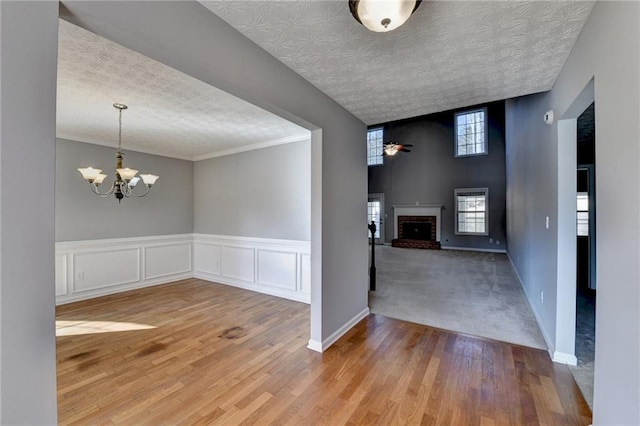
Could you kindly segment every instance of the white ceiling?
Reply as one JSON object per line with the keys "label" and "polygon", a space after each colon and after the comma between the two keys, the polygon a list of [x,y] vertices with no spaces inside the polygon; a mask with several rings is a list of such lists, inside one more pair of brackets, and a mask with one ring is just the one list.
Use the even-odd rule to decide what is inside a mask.
{"label": "white ceiling", "polygon": [[[445,1],[425,0],[405,25],[389,33],[371,33],[352,18],[346,0],[301,1],[204,1],[200,2],[369,125],[550,90],[595,2],[588,1]],[[129,105],[123,116],[123,148],[192,160],[199,159],[309,138],[308,131],[284,119],[140,54],[60,19],[57,137],[117,147],[117,111],[111,106],[115,101]]]}
{"label": "white ceiling", "polygon": [[113,102],[126,103],[130,108],[123,112],[123,150],[127,149],[192,160],[210,157],[309,138],[309,131],[253,105],[140,54],[60,19],[58,65],[57,137],[116,147],[118,134],[118,111],[112,107]]}
{"label": "white ceiling", "polygon": [[405,25],[390,33],[372,33],[352,18],[346,0],[334,1],[200,1],[209,9],[368,124],[374,124],[549,90],[554,83],[595,2],[589,1],[424,1]]}

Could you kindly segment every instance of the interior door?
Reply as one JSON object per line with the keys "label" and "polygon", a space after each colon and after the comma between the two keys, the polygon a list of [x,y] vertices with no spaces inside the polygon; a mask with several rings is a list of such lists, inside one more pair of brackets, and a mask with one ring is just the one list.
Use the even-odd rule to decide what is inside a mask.
{"label": "interior door", "polygon": [[[376,232],[374,236],[375,244],[382,244],[384,239],[384,223],[383,219],[384,211],[384,194],[369,194],[368,199],[368,204],[367,208],[368,212],[367,223],[369,224],[372,220],[376,225]],[[367,230],[369,238],[371,233]]]}

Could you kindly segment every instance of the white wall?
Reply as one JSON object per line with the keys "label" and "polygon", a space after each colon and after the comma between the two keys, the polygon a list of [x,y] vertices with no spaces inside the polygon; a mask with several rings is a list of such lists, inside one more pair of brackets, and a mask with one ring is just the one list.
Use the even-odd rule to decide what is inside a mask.
{"label": "white wall", "polygon": [[195,180],[194,199],[194,229],[195,233],[225,235],[238,237],[267,238],[310,241],[310,233],[311,203],[310,140],[296,142],[199,161],[195,163],[194,176]]}
{"label": "white wall", "polygon": [[[555,295],[563,296],[563,289],[556,286],[559,257],[558,252],[558,213],[563,214],[564,210],[558,202],[558,189],[564,178],[557,165],[567,161],[558,157],[565,147],[558,146],[558,125],[547,126],[542,123],[542,114],[549,109],[554,109],[557,117],[569,119],[577,117],[571,107],[594,78],[596,113],[596,139],[597,269],[598,290],[597,295],[594,413],[594,424],[619,425],[640,424],[640,242],[640,200],[637,196],[640,182],[640,79],[640,4],[636,2],[597,2],[555,85],[549,93],[507,102],[507,200],[509,254],[522,280],[527,294],[537,299],[540,288],[546,290],[544,304],[533,303],[533,307],[543,326],[543,330],[558,348],[566,343],[558,331],[564,326],[556,318],[572,307],[556,303]],[[544,226],[544,218],[547,214],[552,221],[548,232]]]}
{"label": "white wall", "polygon": [[0,209],[0,423],[9,425],[26,424],[55,424],[57,420],[56,395],[55,322],[53,277],[54,273],[54,192],[57,42],[58,2],[15,2],[1,1],[0,5],[1,23],[1,52]]}
{"label": "white wall", "polygon": [[367,241],[362,212],[366,211],[367,173],[365,152],[366,126],[338,104],[202,6],[194,2],[78,2],[64,1],[63,16],[74,23],[279,115],[312,131],[312,147],[311,248],[312,280],[311,339],[317,348],[355,319],[367,314]]}

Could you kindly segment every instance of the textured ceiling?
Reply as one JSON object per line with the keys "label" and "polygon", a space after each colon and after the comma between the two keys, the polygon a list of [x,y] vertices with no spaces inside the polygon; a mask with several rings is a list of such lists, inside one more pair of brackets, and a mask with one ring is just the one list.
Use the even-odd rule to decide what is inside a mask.
{"label": "textured ceiling", "polygon": [[112,106],[113,102],[126,103],[130,108],[123,112],[123,148],[186,159],[196,159],[309,138],[308,131],[288,121],[151,59],[60,19],[59,39],[57,121],[57,137],[117,147],[118,113]]}
{"label": "textured ceiling", "polygon": [[590,1],[424,1],[405,25],[390,33],[374,33],[367,30],[352,18],[346,0],[334,1],[201,1],[201,3],[368,124],[374,124],[549,90],[555,81],[594,3]]}

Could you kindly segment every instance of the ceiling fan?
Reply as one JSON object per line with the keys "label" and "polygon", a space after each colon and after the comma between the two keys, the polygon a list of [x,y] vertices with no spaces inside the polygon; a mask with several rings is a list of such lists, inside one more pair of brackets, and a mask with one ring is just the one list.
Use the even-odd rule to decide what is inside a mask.
{"label": "ceiling fan", "polygon": [[384,144],[383,151],[383,155],[388,156],[393,156],[397,154],[399,152],[411,152],[409,148],[414,146],[411,144],[398,144],[391,142],[388,143]]}

